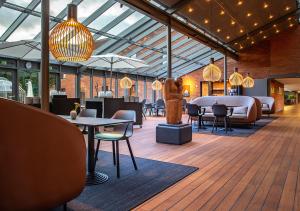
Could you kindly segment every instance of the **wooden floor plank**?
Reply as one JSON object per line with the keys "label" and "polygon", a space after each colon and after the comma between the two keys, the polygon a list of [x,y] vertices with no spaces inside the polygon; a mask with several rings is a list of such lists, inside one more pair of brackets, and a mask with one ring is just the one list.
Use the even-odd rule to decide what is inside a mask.
{"label": "wooden floor plank", "polygon": [[[144,123],[143,128],[135,128],[131,143],[135,156],[186,165],[197,166],[199,170],[140,205],[136,210],[200,210],[257,210],[261,209],[270,210],[300,210],[300,141],[298,137],[300,132],[300,105],[287,107],[283,113],[278,114],[278,118],[249,137],[235,137],[214,135],[209,133],[201,134],[193,133],[193,142],[180,146],[161,144],[155,143],[155,126],[159,123],[166,121],[161,117],[149,117]],[[120,151],[124,154],[129,154],[126,143],[120,143]],[[104,142],[101,146],[102,150],[111,151],[111,145]],[[183,121],[188,120],[185,115]]]}

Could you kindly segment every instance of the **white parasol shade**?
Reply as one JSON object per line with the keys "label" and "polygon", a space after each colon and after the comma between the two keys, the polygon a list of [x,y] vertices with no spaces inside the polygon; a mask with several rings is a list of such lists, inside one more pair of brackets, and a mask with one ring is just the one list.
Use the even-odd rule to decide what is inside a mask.
{"label": "white parasol shade", "polygon": [[148,67],[148,66],[144,61],[137,59],[118,55],[110,53],[110,54],[92,56],[89,60],[84,62],[80,62],[80,64],[85,65],[91,67],[95,67],[110,68],[111,72],[110,86],[110,90],[112,87],[112,70],[115,69],[124,69],[131,68],[129,69],[137,68]]}

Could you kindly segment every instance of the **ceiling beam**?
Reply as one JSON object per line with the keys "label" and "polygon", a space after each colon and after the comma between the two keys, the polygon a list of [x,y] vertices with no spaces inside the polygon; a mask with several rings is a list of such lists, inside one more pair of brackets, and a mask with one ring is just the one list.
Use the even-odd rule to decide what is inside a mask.
{"label": "ceiling beam", "polygon": [[179,1],[170,7],[167,11],[168,13],[172,14],[180,10],[188,4],[194,0],[181,0]]}
{"label": "ceiling beam", "polygon": [[129,7],[133,7],[136,10],[143,13],[160,22],[166,25],[170,23],[173,29],[200,42],[236,60],[239,58],[237,54],[228,48],[217,41],[214,40],[208,37],[196,29],[190,26],[185,23],[180,21],[165,11],[153,6],[149,3],[145,1],[141,0],[140,1],[132,0],[117,0],[121,3],[124,4]]}

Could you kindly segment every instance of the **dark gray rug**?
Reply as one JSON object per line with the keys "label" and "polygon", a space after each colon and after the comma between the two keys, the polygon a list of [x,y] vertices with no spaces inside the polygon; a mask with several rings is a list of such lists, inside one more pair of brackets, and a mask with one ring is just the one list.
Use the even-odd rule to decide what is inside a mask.
{"label": "dark gray rug", "polygon": [[199,168],[194,167],[146,159],[140,158],[135,158],[139,169],[135,172],[130,156],[124,155],[120,155],[121,175],[120,179],[117,179],[115,166],[113,164],[112,153],[103,151],[99,151],[99,160],[97,163],[97,169],[106,174],[109,175],[109,181],[100,185],[86,187],[80,196],[74,200],[68,203],[68,210],[117,210],[119,211],[132,209],[179,181],[197,170]]}
{"label": "dark gray rug", "polygon": [[[219,128],[218,126],[218,132],[214,131],[214,135],[226,136],[241,137],[247,137],[255,133],[262,128],[270,123],[277,118],[275,117],[263,117],[263,118],[257,121],[254,126],[252,125],[232,125],[232,131],[229,131],[228,129],[227,135],[224,129],[222,123]],[[209,121],[208,123],[204,122],[205,124],[205,128],[207,129],[199,129],[199,131],[198,132],[198,125],[193,125],[193,133],[198,133],[209,134],[213,134],[211,133],[212,129],[212,125]]]}

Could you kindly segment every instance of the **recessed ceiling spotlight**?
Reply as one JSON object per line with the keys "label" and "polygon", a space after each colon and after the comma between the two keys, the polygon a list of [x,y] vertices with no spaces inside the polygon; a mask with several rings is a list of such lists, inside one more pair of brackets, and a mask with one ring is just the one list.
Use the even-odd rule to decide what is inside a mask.
{"label": "recessed ceiling spotlight", "polygon": [[243,33],[245,31],[242,29],[240,29],[240,33]]}
{"label": "recessed ceiling spotlight", "polygon": [[227,34],[226,39],[229,40],[230,38],[229,34],[228,36]]}
{"label": "recessed ceiling spotlight", "polygon": [[189,14],[190,13],[194,11],[194,9],[190,7],[188,10]]}
{"label": "recessed ceiling spotlight", "polygon": [[237,41],[236,43],[235,41],[234,45],[238,45]]}
{"label": "recessed ceiling spotlight", "polygon": [[209,20],[208,19],[204,19],[204,23],[207,24],[209,23]]}
{"label": "recessed ceiling spotlight", "polygon": [[252,46],[254,44],[256,43],[253,41],[251,41]]}
{"label": "recessed ceiling spotlight", "polygon": [[217,30],[218,33],[222,31],[221,30],[219,27]]}
{"label": "recessed ceiling spotlight", "polygon": [[274,17],[271,13],[269,16],[269,19],[272,19]]}
{"label": "recessed ceiling spotlight", "polygon": [[292,7],[286,6],[285,9],[287,11],[289,11],[291,8]]}
{"label": "recessed ceiling spotlight", "polygon": [[250,38],[248,35],[246,39],[249,40]]}
{"label": "recessed ceiling spotlight", "polygon": [[238,0],[237,5],[239,5],[239,6],[243,4],[243,1],[239,1]]}
{"label": "recessed ceiling spotlight", "polygon": [[275,24],[272,26],[275,28],[278,26]]}
{"label": "recessed ceiling spotlight", "polygon": [[231,20],[231,25],[235,25],[236,22],[233,20]]}
{"label": "recessed ceiling spotlight", "polygon": [[268,36],[263,36],[263,39],[266,39],[267,37]]}
{"label": "recessed ceiling spotlight", "polygon": [[277,29],[276,32],[277,33],[279,33],[281,31]]}
{"label": "recessed ceiling spotlight", "polygon": [[247,17],[251,17],[252,15],[252,13],[248,12],[247,15]]}
{"label": "recessed ceiling spotlight", "polygon": [[290,22],[289,27],[293,27],[294,25],[295,24],[291,23]]}
{"label": "recessed ceiling spotlight", "polygon": [[288,20],[291,20],[293,18],[289,17]]}
{"label": "recessed ceiling spotlight", "polygon": [[224,15],[225,13],[224,9],[223,11],[222,9],[220,12],[220,15]]}
{"label": "recessed ceiling spotlight", "polygon": [[243,46],[241,44],[240,49],[243,49]]}
{"label": "recessed ceiling spotlight", "polygon": [[262,34],[263,32],[264,31],[260,31],[259,34]]}
{"label": "recessed ceiling spotlight", "polygon": [[259,24],[256,22],[252,25],[257,26]]}
{"label": "recessed ceiling spotlight", "polygon": [[264,3],[263,8],[265,9],[269,7],[270,6],[266,3]]}

